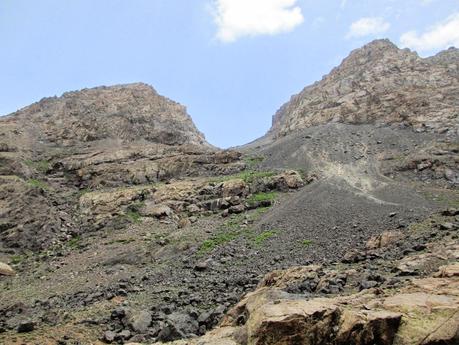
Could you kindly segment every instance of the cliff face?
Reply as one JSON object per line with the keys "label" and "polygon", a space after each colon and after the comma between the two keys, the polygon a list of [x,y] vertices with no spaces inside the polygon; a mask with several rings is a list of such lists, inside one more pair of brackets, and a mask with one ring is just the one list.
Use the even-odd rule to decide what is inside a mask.
{"label": "cliff face", "polygon": [[185,107],[158,94],[151,86],[140,83],[107,87],[101,87],[66,93],[59,97],[46,98],[11,115],[7,119],[20,123],[20,127],[26,131],[28,138],[56,144],[60,146],[66,146],[106,139],[116,139],[126,142],[130,142],[142,140],[149,142],[170,145],[190,144],[208,146],[202,133],[198,131],[186,111]]}
{"label": "cliff face", "polygon": [[406,49],[401,50],[387,40],[376,40],[352,52],[343,62],[320,81],[307,87],[280,108],[273,118],[273,123],[270,133],[276,137],[283,136],[295,130],[332,122],[338,122],[354,124],[383,123],[400,123],[417,128],[421,127],[427,130],[457,131],[459,96],[459,51],[453,48],[426,59],[420,58],[417,54]]}

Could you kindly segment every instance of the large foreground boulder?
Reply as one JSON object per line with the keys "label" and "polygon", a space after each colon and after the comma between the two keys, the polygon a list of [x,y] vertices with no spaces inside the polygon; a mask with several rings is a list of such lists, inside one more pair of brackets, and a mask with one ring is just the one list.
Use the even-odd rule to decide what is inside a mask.
{"label": "large foreground boulder", "polygon": [[14,270],[8,265],[4,263],[0,262],[0,275],[9,276],[14,276],[16,274]]}
{"label": "large foreground boulder", "polygon": [[234,307],[229,311],[222,321],[220,327],[201,338],[171,343],[176,344],[205,345],[209,344],[234,345],[292,345],[296,344],[309,345],[346,345],[350,344],[361,345],[379,344],[384,345],[433,344],[459,344],[459,277],[455,275],[457,264],[442,266],[440,271],[431,277],[423,279],[416,279],[400,290],[391,290],[371,289],[347,296],[308,299],[282,291],[280,287],[284,286],[288,279],[297,280],[302,274],[309,275],[318,268],[312,266],[275,272],[267,276],[256,291],[248,294]]}

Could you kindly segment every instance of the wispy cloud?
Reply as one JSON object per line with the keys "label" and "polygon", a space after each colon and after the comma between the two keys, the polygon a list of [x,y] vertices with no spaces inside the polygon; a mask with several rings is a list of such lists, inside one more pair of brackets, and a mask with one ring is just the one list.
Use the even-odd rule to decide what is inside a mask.
{"label": "wispy cloud", "polygon": [[361,37],[381,34],[389,30],[390,26],[391,26],[389,22],[385,21],[382,17],[364,17],[352,23],[346,37],[347,38]]}
{"label": "wispy cloud", "polygon": [[296,5],[297,0],[215,0],[214,17],[215,22],[218,28],[216,38],[223,42],[233,42],[242,37],[246,36],[269,35],[292,31],[294,28],[303,23],[304,19],[301,8]]}
{"label": "wispy cloud", "polygon": [[415,31],[410,31],[403,34],[400,39],[401,46],[411,48],[420,51],[425,51],[448,48],[450,46],[454,46],[459,47],[459,11],[447,18],[443,21],[426,30],[423,34],[419,34]]}

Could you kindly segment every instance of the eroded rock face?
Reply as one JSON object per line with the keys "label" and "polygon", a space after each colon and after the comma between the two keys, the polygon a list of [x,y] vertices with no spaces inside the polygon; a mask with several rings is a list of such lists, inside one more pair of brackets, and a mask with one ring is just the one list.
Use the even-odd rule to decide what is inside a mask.
{"label": "eroded rock face", "polygon": [[26,131],[29,137],[34,137],[61,145],[68,146],[78,143],[107,139],[118,139],[129,142],[141,140],[170,145],[180,145],[184,144],[207,145],[203,135],[197,130],[186,111],[185,107],[160,95],[149,85],[139,83],[96,88],[64,93],[61,97],[54,97],[46,98],[11,115],[24,126],[20,129]]}
{"label": "eroded rock face", "polygon": [[403,123],[417,128],[441,131],[450,131],[457,134],[457,101],[459,93],[459,51],[453,48],[430,58],[422,59],[417,54],[406,49],[400,50],[388,40],[377,40],[361,48],[353,51],[341,64],[320,81],[306,88],[279,109],[273,118],[273,124],[270,133],[276,137],[283,136],[295,130],[329,122],[340,122],[357,124],[368,123]]}

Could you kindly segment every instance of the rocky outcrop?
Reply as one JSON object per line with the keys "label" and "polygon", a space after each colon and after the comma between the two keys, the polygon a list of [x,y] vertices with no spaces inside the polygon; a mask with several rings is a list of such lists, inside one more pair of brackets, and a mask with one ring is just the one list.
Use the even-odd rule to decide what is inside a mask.
{"label": "rocky outcrop", "polygon": [[369,123],[389,124],[394,123],[412,126],[420,130],[449,131],[457,135],[459,83],[459,51],[453,48],[427,59],[420,58],[417,54],[406,49],[401,50],[387,40],[376,40],[359,49],[354,50],[343,62],[320,81],[306,88],[281,107],[273,118],[273,124],[269,133],[275,137],[283,136],[295,130],[330,122],[338,122],[358,124]]}
{"label": "rocky outcrop", "polygon": [[[380,344],[393,345],[454,343],[459,341],[459,277],[456,265],[442,267],[441,271],[432,278],[413,280],[410,285],[398,291],[374,289],[366,290],[360,293],[342,297],[305,299],[300,296],[288,294],[276,288],[261,285],[258,290],[249,294],[231,310],[227,314],[219,328],[199,339],[173,343],[176,344],[214,344],[285,345],[302,344],[319,345],[334,344],[338,345],[353,344],[359,345]],[[441,278],[444,271],[450,271],[447,278]],[[317,268],[306,268],[300,270],[310,272]],[[450,287],[446,290],[437,290],[440,286]],[[292,273],[282,273],[283,278]]]}
{"label": "rocky outcrop", "polygon": [[172,145],[192,144],[197,145],[208,145],[203,136],[196,128],[186,111],[185,107],[160,95],[149,85],[139,83],[106,87],[100,87],[65,93],[60,97],[45,98],[40,101],[20,110],[0,121],[17,121],[20,133],[31,140],[48,142],[67,147],[77,144],[112,139],[127,142],[143,140],[150,142]]}
{"label": "rocky outcrop", "polygon": [[[45,98],[10,115],[0,118],[0,204],[1,208],[0,233],[1,245],[8,248],[42,250],[58,243],[78,236],[89,229],[100,229],[105,224],[94,218],[88,223],[87,208],[94,204],[94,209],[91,213],[101,214],[118,209],[129,202],[141,201],[145,198],[125,186],[137,185],[142,190],[148,190],[152,184],[186,176],[212,176],[238,173],[246,167],[238,152],[217,149],[208,144],[193,123],[184,106],[159,95],[152,87],[145,84],[139,83],[106,87],[100,87],[65,93],[60,97]],[[104,200],[90,200],[80,197],[94,190],[103,190]],[[121,194],[113,188],[122,189]]]}

